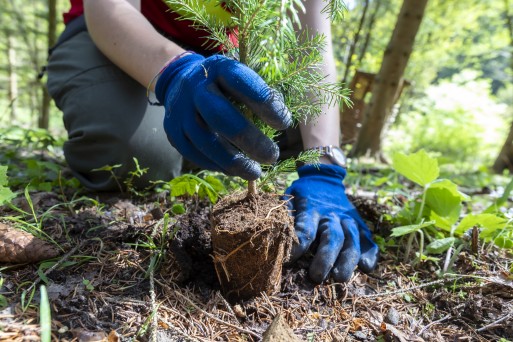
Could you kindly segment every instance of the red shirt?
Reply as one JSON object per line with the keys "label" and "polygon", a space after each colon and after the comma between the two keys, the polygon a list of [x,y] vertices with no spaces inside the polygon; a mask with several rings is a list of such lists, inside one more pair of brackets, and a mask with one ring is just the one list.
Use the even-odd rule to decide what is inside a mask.
{"label": "red shirt", "polygon": [[[186,44],[185,48],[189,48],[200,52],[207,51],[208,45],[207,32],[193,28],[191,21],[183,20],[176,20],[180,16],[176,13],[172,12],[163,0],[141,0],[141,12],[150,22],[155,28],[169,37],[179,44]],[[71,6],[70,10],[63,14],[64,23],[66,24],[73,19],[82,15],[84,11],[82,0],[70,0]],[[231,41],[236,42],[236,37],[233,31],[229,30],[228,34]],[[223,47],[219,46],[212,51],[221,51]]]}

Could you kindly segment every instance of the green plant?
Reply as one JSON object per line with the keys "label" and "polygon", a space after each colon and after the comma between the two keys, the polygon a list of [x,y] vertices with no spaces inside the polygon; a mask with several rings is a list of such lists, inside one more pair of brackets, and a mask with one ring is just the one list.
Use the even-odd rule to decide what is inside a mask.
{"label": "green plant", "polygon": [[20,298],[22,310],[23,312],[27,312],[26,311],[30,305],[35,294],[36,287],[30,282],[24,282],[18,285],[18,289],[28,284],[32,284],[31,285],[27,290],[23,290]]}
{"label": "green plant", "polygon": [[[222,21],[207,11],[206,6],[202,6],[195,0],[181,1],[167,0],[168,5],[182,15],[181,19],[191,20],[196,27],[206,30],[213,46],[222,45],[226,50],[225,55],[233,56],[254,70],[273,88],[282,94],[295,122],[304,122],[321,114],[323,104],[329,104],[348,100],[348,91],[339,83],[327,83],[323,75],[317,71],[321,62],[325,36],[315,35],[311,39],[308,31],[299,36],[296,31],[299,26],[299,12],[304,10],[301,0],[275,1],[262,0],[240,1],[231,1],[226,4],[229,8],[232,15],[228,21]],[[249,119],[270,138],[274,138],[277,132],[257,118],[248,108],[240,108],[245,116]],[[327,1],[324,11],[333,19],[342,17],[345,8],[343,1]],[[270,173],[259,182],[261,188],[283,170],[289,170],[291,162],[285,162],[280,165],[264,167]],[[226,26],[237,27],[238,45],[235,45],[227,34]],[[248,186],[248,195],[254,195],[257,191],[257,181],[249,181]],[[310,157],[308,161],[317,160],[318,154],[304,154],[302,158]]]}
{"label": "green plant", "polygon": [[216,203],[220,195],[226,193],[226,187],[219,179],[210,174],[201,172],[197,175],[189,174],[184,174],[171,180],[171,181],[162,183],[164,189],[170,190],[170,196],[173,197],[192,196],[196,195],[201,199],[208,199],[212,204]]}
{"label": "green plant", "polygon": [[51,313],[49,300],[47,292],[45,285],[41,285],[40,288],[40,328],[41,342],[51,342]]}
{"label": "green plant", "polygon": [[123,193],[128,192],[138,196],[142,193],[136,188],[135,183],[136,179],[141,178],[148,170],[148,168],[141,168],[137,159],[134,157],[133,159],[135,167],[136,168],[128,172],[128,177],[122,180],[116,175],[115,170],[120,168],[123,164],[110,165],[106,165],[102,167],[91,170],[96,172],[105,171],[109,173],[116,183],[119,189],[119,191]]}
{"label": "green plant", "polygon": [[[405,260],[409,258],[413,240],[415,234],[420,235],[418,259],[423,260],[429,259],[424,252],[424,239],[428,238],[430,242],[426,248],[427,253],[438,254],[450,250],[454,247],[458,247],[457,252],[463,248],[464,241],[460,238],[466,231],[475,226],[481,228],[480,237],[486,242],[492,241],[498,246],[504,248],[513,248],[513,227],[512,222],[498,213],[492,213],[486,212],[478,214],[468,214],[460,220],[463,201],[469,201],[470,197],[460,192],[456,184],[449,180],[439,178],[439,169],[437,160],[429,156],[423,149],[416,153],[408,155],[397,153],[393,155],[393,168],[400,174],[422,188],[420,193],[409,198],[403,209],[395,219],[404,225],[392,229],[392,237],[410,236],[406,245]],[[445,265],[451,264],[449,256]],[[496,203],[501,203],[500,198]]]}
{"label": "green plant", "polygon": [[[170,232],[169,228],[172,224],[172,219],[168,213],[165,213],[163,218],[155,225],[155,228],[151,235],[143,234],[144,240],[139,240],[133,244],[136,248],[143,248],[149,250],[151,255],[150,262],[145,274],[145,277],[147,277],[158,268],[161,262],[166,255],[167,242],[172,239],[173,239],[179,228],[179,225],[174,225],[174,229]],[[157,233],[159,227],[162,227],[158,235]]]}
{"label": "green plant", "polygon": [[93,291],[95,288],[91,281],[87,279],[84,278],[82,282],[85,287],[87,291]]}
{"label": "green plant", "polygon": [[15,195],[10,189],[7,185],[8,185],[7,172],[7,166],[1,166],[0,164],[0,205],[2,205],[8,202],[13,199]]}
{"label": "green plant", "polygon": [[[8,304],[7,298],[3,295],[0,294],[0,310],[6,307]],[[4,278],[2,277],[0,277],[0,290],[2,289],[4,281]]]}
{"label": "green plant", "polygon": [[134,183],[136,179],[140,178],[145,174],[147,173],[148,169],[149,168],[141,168],[137,159],[138,158],[133,158],[135,165],[135,169],[129,172],[129,176],[128,178],[124,180],[125,188],[126,188],[128,192],[135,194],[133,195],[141,196],[142,194],[136,187]]}

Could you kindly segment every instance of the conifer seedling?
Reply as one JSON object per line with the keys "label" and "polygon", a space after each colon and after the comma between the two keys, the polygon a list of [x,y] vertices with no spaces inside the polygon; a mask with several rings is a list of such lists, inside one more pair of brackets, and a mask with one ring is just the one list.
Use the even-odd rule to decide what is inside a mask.
{"label": "conifer seedling", "polygon": [[[321,35],[313,35],[300,27],[299,14],[305,10],[301,0],[202,1],[194,0],[181,1],[167,0],[168,5],[185,20],[190,20],[196,28],[208,31],[211,46],[222,45],[226,56],[237,59],[254,70],[274,89],[282,94],[296,124],[314,119],[321,114],[321,106],[347,100],[347,90],[340,84],[328,83],[318,71],[322,56],[325,37]],[[269,294],[279,290],[283,262],[287,259],[295,236],[293,220],[287,211],[286,202],[279,194],[270,194],[262,191],[263,186],[274,180],[280,173],[295,171],[296,162],[315,162],[319,156],[313,152],[305,152],[292,159],[285,160],[272,165],[263,165],[264,174],[259,180],[248,182],[248,192],[228,194],[214,206],[212,217],[212,243],[215,268],[225,296],[232,300],[245,300],[264,292]],[[275,139],[279,133],[263,123],[246,108],[240,106],[241,112],[269,137]],[[326,1],[325,13],[332,19],[341,17],[344,6],[342,1]],[[226,6],[232,16],[213,15],[221,6]],[[238,43],[234,44],[227,35],[227,31],[236,28]]]}

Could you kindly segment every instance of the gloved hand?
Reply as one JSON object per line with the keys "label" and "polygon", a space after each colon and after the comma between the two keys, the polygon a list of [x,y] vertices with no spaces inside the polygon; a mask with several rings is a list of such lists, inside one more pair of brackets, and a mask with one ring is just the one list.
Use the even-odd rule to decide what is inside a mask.
{"label": "gloved hand", "polygon": [[238,61],[217,54],[208,58],[196,54],[191,54],[180,58],[167,66],[158,79],[155,90],[156,97],[165,107],[164,128],[170,142],[182,155],[202,168],[224,172],[225,174],[239,176],[247,180],[256,180],[261,174],[260,163],[270,164],[276,161],[279,155],[279,147],[249,121],[238,109],[237,104],[244,104],[263,121],[278,130],[286,129],[291,123],[291,116],[280,94],[270,88],[257,73]]}
{"label": "gloved hand", "polygon": [[292,250],[291,261],[295,260],[305,253],[317,238],[318,246],[309,269],[310,278],[320,284],[331,273],[335,281],[344,282],[349,280],[356,266],[365,272],[369,272],[376,266],[378,255],[378,247],[373,241],[369,229],[348,199],[345,193],[345,188],[342,182],[346,174],[346,170],[340,166],[320,164],[322,165],[306,165],[298,168],[299,178],[286,190],[286,194],[294,196],[288,203],[295,220],[295,228],[299,243],[294,245]]}

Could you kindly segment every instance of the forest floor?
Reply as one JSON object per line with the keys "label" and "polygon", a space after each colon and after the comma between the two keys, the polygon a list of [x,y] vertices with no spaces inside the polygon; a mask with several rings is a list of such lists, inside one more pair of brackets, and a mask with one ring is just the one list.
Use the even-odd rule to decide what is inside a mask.
{"label": "forest floor", "polygon": [[[121,340],[192,341],[259,341],[275,316],[280,312],[288,325],[303,341],[513,341],[513,278],[509,271],[512,253],[486,245],[479,244],[477,254],[463,248],[450,272],[440,276],[444,258],[417,263],[405,262],[402,246],[389,246],[381,254],[378,268],[368,275],[357,271],[348,283],[336,283],[330,280],[320,285],[310,283],[306,270],[311,256],[307,256],[292,265],[285,267],[280,292],[273,295],[262,295],[246,302],[230,303],[222,296],[213,265],[210,238],[210,203],[194,199],[185,200],[186,213],[166,216],[173,204],[165,192],[136,197],[118,193],[92,193],[81,190],[81,198],[71,189],[62,189],[56,192],[30,192],[31,204],[21,195],[12,204],[29,212],[32,208],[41,215],[42,229],[63,249],[62,254],[51,262],[16,265],[2,265],[1,274],[3,281],[0,293],[5,299],[0,312],[0,341],[15,341],[36,340],[39,335],[39,284],[46,284],[52,311],[52,334],[55,341],[114,341]],[[388,236],[391,228],[381,222],[381,216],[390,209],[377,203],[375,198],[363,198],[356,196],[353,203],[380,236]],[[0,222],[14,226],[7,218],[17,214],[10,206],[0,207]]]}

